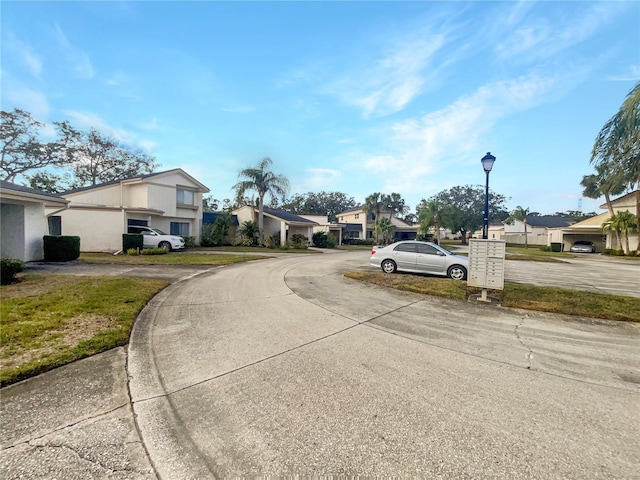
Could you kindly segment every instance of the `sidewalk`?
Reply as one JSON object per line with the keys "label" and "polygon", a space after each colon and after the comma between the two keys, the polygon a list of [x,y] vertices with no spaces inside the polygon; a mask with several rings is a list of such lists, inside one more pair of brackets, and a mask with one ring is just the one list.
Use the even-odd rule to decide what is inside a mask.
{"label": "sidewalk", "polygon": [[5,480],[22,479],[150,479],[157,478],[139,437],[130,404],[126,371],[126,351],[120,347],[4,388],[0,392],[0,476]]}

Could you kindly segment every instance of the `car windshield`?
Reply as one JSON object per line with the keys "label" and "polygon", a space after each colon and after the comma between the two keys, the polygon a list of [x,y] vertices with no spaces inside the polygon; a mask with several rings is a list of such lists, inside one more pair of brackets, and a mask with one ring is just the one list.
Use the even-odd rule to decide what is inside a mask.
{"label": "car windshield", "polygon": [[452,252],[444,248],[439,245],[436,247],[443,252],[449,255],[455,255]]}
{"label": "car windshield", "polygon": [[161,230],[157,228],[151,228],[149,229],[155,232],[160,235],[167,235],[166,233]]}
{"label": "car windshield", "polygon": [[577,241],[573,244],[576,245],[589,245],[590,247],[591,243],[592,242],[586,241]]}

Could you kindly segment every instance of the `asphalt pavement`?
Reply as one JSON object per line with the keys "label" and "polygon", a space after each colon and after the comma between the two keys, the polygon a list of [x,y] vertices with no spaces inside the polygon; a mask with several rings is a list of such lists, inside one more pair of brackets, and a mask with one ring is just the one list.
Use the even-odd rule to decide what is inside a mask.
{"label": "asphalt pavement", "polygon": [[[557,316],[441,300],[381,289],[342,278],[342,271],[368,268],[368,255],[362,251],[332,255],[287,256],[265,262],[216,268],[144,270],[146,275],[168,277],[174,283],[151,301],[136,322],[129,349],[115,349],[0,390],[2,437],[0,471],[6,479],[31,478],[211,478],[237,476],[284,476],[375,475],[451,478],[637,478],[640,395],[640,330],[637,325]],[[141,275],[137,268],[108,268],[112,275]],[[103,266],[91,267],[104,274]]]}

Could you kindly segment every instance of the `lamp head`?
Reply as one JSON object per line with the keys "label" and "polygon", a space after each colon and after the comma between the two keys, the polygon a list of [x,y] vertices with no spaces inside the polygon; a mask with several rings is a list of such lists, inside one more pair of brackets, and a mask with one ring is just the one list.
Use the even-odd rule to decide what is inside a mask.
{"label": "lamp head", "polygon": [[489,153],[491,152],[487,152],[487,153],[481,160],[484,171],[488,173],[492,170],[493,165],[496,159],[497,158]]}

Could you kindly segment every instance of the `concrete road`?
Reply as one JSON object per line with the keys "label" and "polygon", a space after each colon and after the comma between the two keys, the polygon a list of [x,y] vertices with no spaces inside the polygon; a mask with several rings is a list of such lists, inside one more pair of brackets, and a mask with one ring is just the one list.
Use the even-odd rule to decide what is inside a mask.
{"label": "concrete road", "polygon": [[412,476],[440,478],[638,478],[640,425],[640,325],[574,318],[452,302],[382,289],[343,278],[342,271],[369,268],[366,251],[327,255],[296,256],[214,270],[164,290],[143,312],[133,331],[128,362],[132,403],[142,440],[160,478],[199,478],[264,475],[313,475]]}
{"label": "concrete road", "polygon": [[549,263],[508,260],[505,266],[505,280],[514,282],[592,291],[600,293],[640,297],[640,261],[624,260],[608,256],[583,254],[570,259],[562,259],[564,263]]}

